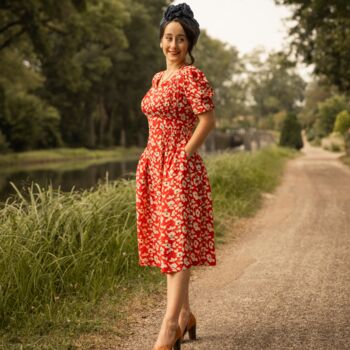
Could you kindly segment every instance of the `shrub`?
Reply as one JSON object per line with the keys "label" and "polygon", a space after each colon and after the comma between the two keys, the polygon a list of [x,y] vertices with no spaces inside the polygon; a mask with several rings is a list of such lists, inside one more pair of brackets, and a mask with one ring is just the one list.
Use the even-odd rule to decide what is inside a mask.
{"label": "shrub", "polygon": [[339,152],[341,151],[341,147],[337,144],[335,143],[331,143],[330,150],[333,152]]}
{"label": "shrub", "polygon": [[8,98],[9,118],[11,132],[8,138],[12,148],[16,151],[19,151],[42,148],[50,148],[57,147],[62,145],[61,135],[59,130],[60,116],[57,110],[40,99],[36,96],[23,93],[19,93]]}
{"label": "shrub", "polygon": [[315,133],[314,129],[309,127],[310,128],[306,129],[306,137],[308,141],[313,141],[315,138]]}
{"label": "shrub", "polygon": [[319,119],[318,132],[320,137],[324,137],[331,133],[333,130],[334,125],[337,115],[341,112],[349,109],[348,103],[345,97],[336,95],[326,100],[318,105],[318,111]]}
{"label": "shrub", "polygon": [[350,128],[350,115],[348,111],[346,110],[344,110],[338,114],[334,125],[334,131],[343,134]]}
{"label": "shrub", "polygon": [[289,113],[284,121],[282,127],[279,145],[298,149],[301,149],[303,146],[303,144],[301,132],[301,126],[297,119],[295,114],[291,113]]}

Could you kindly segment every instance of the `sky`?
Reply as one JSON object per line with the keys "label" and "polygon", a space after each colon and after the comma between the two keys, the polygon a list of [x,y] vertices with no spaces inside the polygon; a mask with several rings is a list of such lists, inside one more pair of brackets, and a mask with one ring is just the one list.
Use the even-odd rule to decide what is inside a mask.
{"label": "sky", "polygon": [[[190,6],[194,13],[195,17],[199,23],[201,29],[206,29],[207,33],[212,37],[228,43],[237,48],[241,55],[250,52],[255,48],[260,47],[264,47],[267,51],[284,49],[288,44],[288,23],[287,19],[291,14],[290,9],[284,6],[276,6],[273,0],[187,0],[183,1],[175,0],[174,5],[185,2]],[[302,76],[308,80],[309,70],[300,66],[299,71]]]}

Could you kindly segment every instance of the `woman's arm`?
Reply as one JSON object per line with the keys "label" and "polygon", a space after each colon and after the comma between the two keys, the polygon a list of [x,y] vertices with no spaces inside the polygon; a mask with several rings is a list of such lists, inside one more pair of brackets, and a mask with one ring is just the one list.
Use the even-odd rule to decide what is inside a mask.
{"label": "woman's arm", "polygon": [[214,109],[209,111],[198,115],[199,121],[195,130],[193,134],[188,142],[185,147],[185,151],[188,159],[190,158],[194,152],[196,152],[199,147],[203,144],[207,136],[211,130],[215,128],[216,125]]}

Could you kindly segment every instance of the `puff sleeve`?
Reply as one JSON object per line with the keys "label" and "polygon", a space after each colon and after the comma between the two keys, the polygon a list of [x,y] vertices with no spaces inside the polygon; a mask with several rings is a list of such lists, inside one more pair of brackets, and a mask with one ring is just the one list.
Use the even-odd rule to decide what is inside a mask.
{"label": "puff sleeve", "polygon": [[156,72],[158,73],[155,73],[152,79],[151,86],[156,88],[157,87],[157,83],[159,79],[159,77],[161,74],[161,72]]}
{"label": "puff sleeve", "polygon": [[193,112],[195,115],[203,113],[211,110],[215,108],[213,100],[214,94],[214,90],[210,85],[204,73],[199,69],[193,66],[188,66],[184,73],[183,80],[183,86],[185,95],[187,100],[191,107]]}

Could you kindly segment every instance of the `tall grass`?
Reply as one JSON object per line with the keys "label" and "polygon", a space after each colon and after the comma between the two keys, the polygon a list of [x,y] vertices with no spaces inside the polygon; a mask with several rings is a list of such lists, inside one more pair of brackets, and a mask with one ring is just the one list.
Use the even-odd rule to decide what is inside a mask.
{"label": "tall grass", "polygon": [[0,212],[0,321],[2,327],[12,320],[20,321],[31,313],[43,311],[50,311],[56,302],[65,297],[74,295],[94,299],[110,286],[121,281],[124,276],[133,272],[137,256],[135,232],[134,185],[131,181],[122,180],[111,183],[107,180],[105,184],[100,183],[97,188],[78,192],[63,193],[50,187],[44,190],[34,183],[25,198],[19,191],[17,198],[8,200]]}
{"label": "tall grass", "polygon": [[[119,180],[111,182],[107,179],[93,188],[80,192],[73,190],[67,194],[51,187],[44,189],[33,183],[26,194],[18,191],[16,196],[8,200],[0,210],[0,327],[17,327],[32,316],[42,313],[51,318],[61,300],[75,300],[94,301],[104,294],[112,287],[117,290],[130,281],[146,277],[149,270],[138,266],[136,230],[135,193],[135,180]],[[217,232],[222,222],[230,217],[249,215],[254,212],[259,205],[262,192],[271,191],[279,181],[285,160],[293,154],[290,150],[273,147],[255,153],[247,154],[226,153],[206,159],[212,189]]]}
{"label": "tall grass", "polygon": [[207,166],[211,182],[213,195],[215,216],[219,221],[223,217],[235,217],[248,216],[254,213],[260,204],[263,192],[269,192],[273,190],[280,181],[284,165],[286,160],[297,154],[297,152],[287,148],[273,146],[253,153],[236,153],[226,152],[209,162]]}

